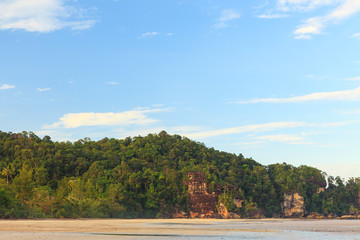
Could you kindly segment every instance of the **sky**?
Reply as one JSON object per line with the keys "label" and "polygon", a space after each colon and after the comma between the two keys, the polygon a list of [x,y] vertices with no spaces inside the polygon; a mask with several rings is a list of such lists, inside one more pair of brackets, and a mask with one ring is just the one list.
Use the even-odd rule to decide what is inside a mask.
{"label": "sky", "polygon": [[178,134],[219,150],[250,157],[264,165],[285,162],[294,166],[307,165],[317,167],[329,175],[345,177],[360,177],[360,0],[253,0],[249,1],[229,0],[85,0],[0,0],[0,130],[6,132],[32,131],[40,137],[48,135],[55,141],[74,141],[88,137],[92,140],[141,136],[166,130],[169,134]]}

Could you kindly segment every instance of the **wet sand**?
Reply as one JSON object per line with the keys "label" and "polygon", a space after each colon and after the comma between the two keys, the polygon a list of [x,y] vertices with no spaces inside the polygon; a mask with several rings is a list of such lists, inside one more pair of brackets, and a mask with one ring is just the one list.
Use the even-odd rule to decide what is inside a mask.
{"label": "wet sand", "polygon": [[85,219],[71,220],[48,219],[44,220],[0,220],[0,239],[24,240],[37,239],[48,239],[55,240],[72,239],[76,240],[119,239],[206,239],[289,239],[305,239],[309,238],[318,239],[360,239],[360,220],[313,220],[291,219],[235,220],[203,219],[140,219],[130,220],[108,219]]}

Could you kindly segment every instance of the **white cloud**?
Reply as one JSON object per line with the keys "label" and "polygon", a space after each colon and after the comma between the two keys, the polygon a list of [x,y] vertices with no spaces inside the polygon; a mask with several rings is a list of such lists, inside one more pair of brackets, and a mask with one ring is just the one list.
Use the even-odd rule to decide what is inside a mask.
{"label": "white cloud", "polygon": [[350,37],[360,39],[360,33],[355,33]]}
{"label": "white cloud", "polygon": [[294,31],[295,37],[297,39],[311,39],[311,34],[316,35],[320,34],[322,33],[322,29],[325,27],[326,21],[321,17],[314,17],[306,20],[304,24],[299,27]]}
{"label": "white cloud", "polygon": [[260,136],[256,136],[257,133],[275,131],[286,129],[305,127],[310,128],[330,128],[347,125],[360,122],[358,121],[330,122],[331,123],[317,123],[295,122],[274,122],[259,124],[246,125],[237,127],[212,130],[205,131],[201,130],[203,128],[186,129],[181,132],[181,134],[191,139],[203,139],[227,135],[248,133],[248,137],[255,139],[256,141],[238,144],[258,144],[263,143],[266,141],[282,142],[286,142],[290,144],[313,144],[315,143],[302,141],[305,136],[328,133],[324,132],[314,131],[301,133],[300,136],[296,136],[285,134],[270,135]]}
{"label": "white cloud", "polygon": [[356,77],[348,78],[345,80],[352,81],[359,81],[360,80],[360,76]]}
{"label": "white cloud", "polygon": [[263,140],[273,141],[278,142],[296,142],[304,139],[302,138],[304,137],[291,136],[293,135],[280,134],[282,135],[267,135],[256,137],[256,139]]}
{"label": "white cloud", "polygon": [[168,33],[165,35],[169,36],[173,36],[175,34],[173,33]]}
{"label": "white cloud", "polygon": [[149,38],[155,36],[159,34],[158,32],[148,32],[141,34],[138,38],[138,39],[145,38]]}
{"label": "white cloud", "polygon": [[228,128],[216,130],[205,131],[190,133],[186,133],[185,136],[196,139],[201,139],[205,138],[218,136],[225,135],[235,134],[251,132],[259,132],[272,131],[287,128],[293,128],[298,127],[307,126],[308,124],[301,122],[271,122],[273,123],[257,124],[249,125],[231,128]]}
{"label": "white cloud", "polygon": [[275,19],[289,17],[289,15],[283,14],[260,14],[262,15],[258,15],[257,17],[263,19]]}
{"label": "white cloud", "polygon": [[341,112],[344,114],[360,114],[360,109],[356,109],[352,110],[348,110]]}
{"label": "white cloud", "polygon": [[31,32],[41,32],[45,33],[65,28],[70,28],[74,30],[84,29],[92,27],[96,21],[90,20],[84,20],[83,16],[81,16],[80,11],[73,7],[65,5],[66,0],[5,0],[0,2],[0,30],[23,30]]}
{"label": "white cloud", "polygon": [[311,142],[304,142],[304,137],[295,136],[291,135],[284,134],[280,134],[278,135],[267,135],[256,137],[255,139],[268,141],[273,142],[281,142],[291,144],[314,144]]}
{"label": "white cloud", "polygon": [[51,90],[51,88],[37,88],[37,91],[42,92]]}
{"label": "white cloud", "polygon": [[111,85],[119,85],[119,83],[117,82],[112,81],[110,82],[106,82],[106,84]]}
{"label": "white cloud", "polygon": [[313,93],[301,96],[296,97],[282,98],[258,98],[250,100],[235,102],[232,103],[236,103],[240,104],[259,103],[296,103],[300,102],[321,101],[360,101],[360,87],[350,90],[339,91],[331,92],[327,92]]}
{"label": "white cloud", "polygon": [[[342,4],[334,10],[328,14],[324,16],[319,16],[310,18],[304,21],[304,24],[300,25],[294,32],[295,38],[302,39],[307,39],[311,38],[311,35],[315,35],[322,34],[323,30],[327,25],[331,24],[335,24],[353,15],[354,15],[360,11],[360,0],[344,0],[339,2]],[[297,2],[296,0],[290,0],[290,1]],[[305,2],[301,0],[300,0],[298,2]],[[323,3],[328,2],[324,0]],[[289,0],[280,0],[283,1],[287,1]],[[319,0],[319,2],[323,2],[322,1]],[[311,0],[314,1],[316,0]],[[340,1],[335,1],[338,2]]]}
{"label": "white cloud", "polygon": [[232,20],[237,19],[241,17],[241,15],[234,10],[232,9],[227,9],[222,11],[220,16],[217,20],[214,26],[214,28],[224,28],[228,26],[228,22]]}
{"label": "white cloud", "polygon": [[62,116],[59,121],[52,124],[43,126],[43,129],[71,128],[74,128],[86,126],[112,126],[133,125],[131,124],[140,125],[144,125],[153,123],[159,121],[148,117],[147,114],[154,113],[166,111],[170,109],[137,109],[135,110],[128,111],[117,113],[112,112],[106,113],[96,113],[92,112],[86,113],[69,113]]}
{"label": "white cloud", "polygon": [[15,86],[14,85],[4,84],[0,86],[0,90],[5,90],[15,88]]}
{"label": "white cloud", "polygon": [[277,3],[278,9],[281,11],[307,11],[315,9],[319,7],[330,5],[335,4],[333,3],[341,2],[341,0],[278,0]]}

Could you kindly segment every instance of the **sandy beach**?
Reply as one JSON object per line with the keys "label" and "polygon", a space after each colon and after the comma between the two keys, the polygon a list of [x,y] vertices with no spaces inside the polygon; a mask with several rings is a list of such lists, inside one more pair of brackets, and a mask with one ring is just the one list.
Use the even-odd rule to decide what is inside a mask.
{"label": "sandy beach", "polygon": [[354,220],[318,220],[284,219],[239,220],[199,219],[138,219],[134,220],[104,219],[83,219],[71,220],[48,219],[44,220],[0,220],[0,239],[26,240],[35,239],[50,239],[54,240],[63,239],[87,240],[98,239],[201,239],[209,238],[222,239],[232,239],[236,238],[249,239],[302,239],[310,237],[317,239],[325,237],[328,239],[335,239],[339,237],[351,239],[360,239],[360,221]]}

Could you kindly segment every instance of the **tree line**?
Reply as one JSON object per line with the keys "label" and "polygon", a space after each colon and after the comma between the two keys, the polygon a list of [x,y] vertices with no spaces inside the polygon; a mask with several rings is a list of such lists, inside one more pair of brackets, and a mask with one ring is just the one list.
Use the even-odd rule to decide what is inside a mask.
{"label": "tree line", "polygon": [[[37,218],[42,217],[69,218],[92,217],[117,218],[169,218],[175,212],[181,211],[189,212],[187,189],[184,183],[189,172],[205,172],[209,192],[218,192],[220,201],[225,204],[228,210],[240,213],[245,217],[251,217],[256,211],[267,217],[281,216],[281,206],[285,193],[297,192],[304,197],[307,213],[315,213],[323,215],[331,214],[337,216],[358,212],[360,182],[360,178],[352,178],[346,181],[339,177],[328,176],[320,170],[309,166],[295,167],[285,163],[265,166],[250,158],[209,148],[203,144],[178,135],[170,135],[163,131],[158,134],[150,134],[145,137],[137,137],[121,139],[107,138],[97,141],[91,141],[88,137],[74,142],[53,142],[49,136],[40,138],[31,132],[13,133],[0,132],[0,218]],[[241,199],[245,202],[241,208],[236,207],[232,199]],[[319,187],[326,187],[326,191],[319,191]]]}

